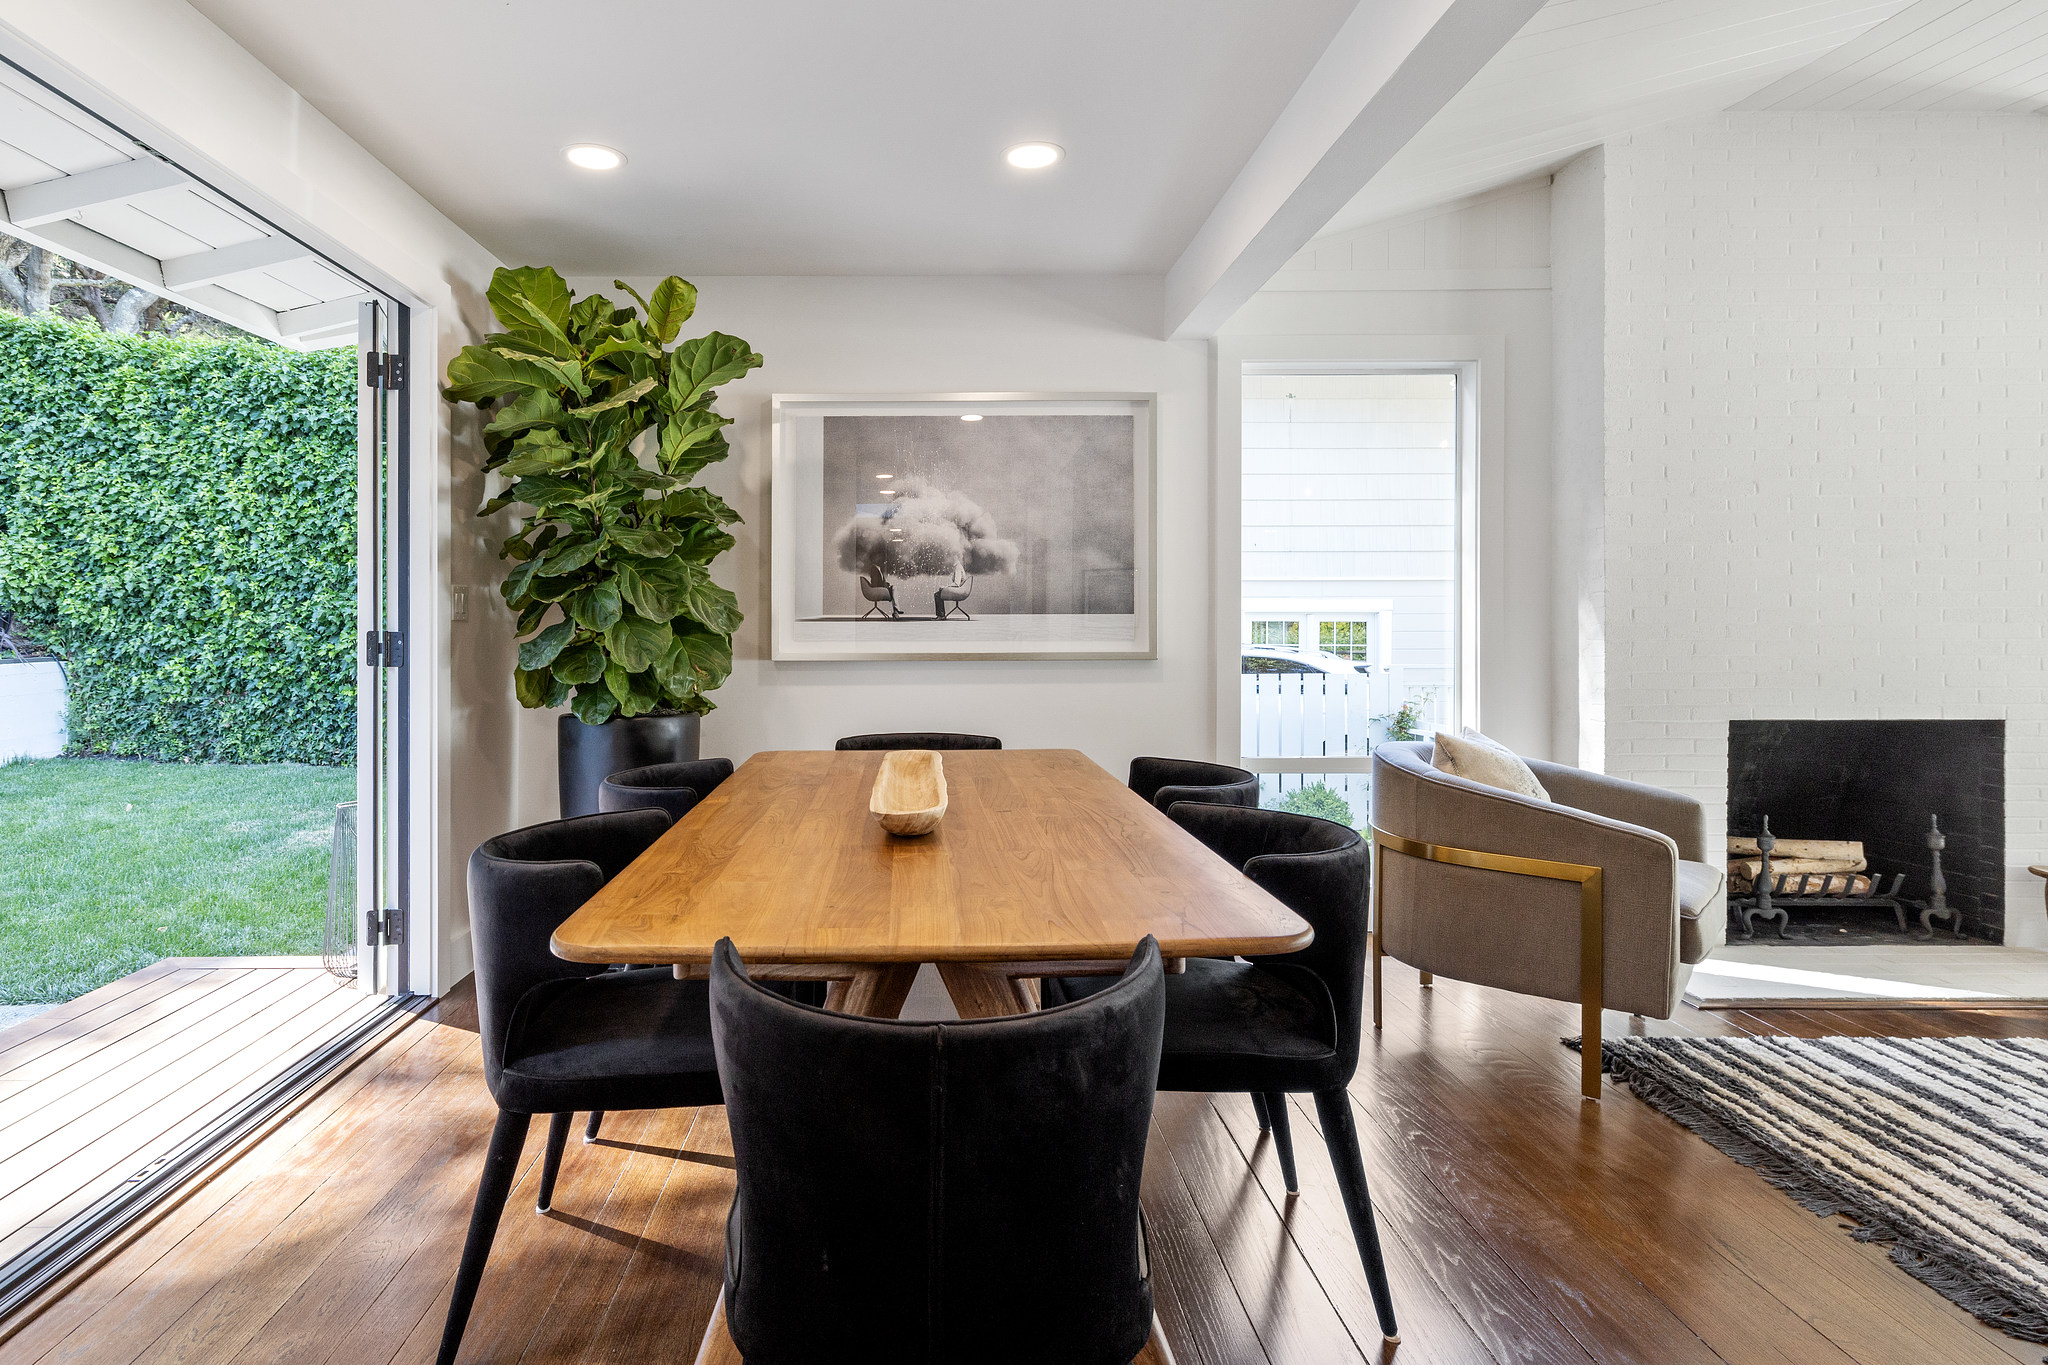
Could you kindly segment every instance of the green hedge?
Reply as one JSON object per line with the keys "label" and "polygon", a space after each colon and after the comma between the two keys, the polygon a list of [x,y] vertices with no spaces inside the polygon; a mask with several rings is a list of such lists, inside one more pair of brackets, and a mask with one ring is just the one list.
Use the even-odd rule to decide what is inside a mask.
{"label": "green hedge", "polygon": [[81,323],[0,316],[0,605],[67,661],[71,751],[181,761],[353,763],[355,748],[355,382],[352,350],[299,354],[251,339],[113,335]]}

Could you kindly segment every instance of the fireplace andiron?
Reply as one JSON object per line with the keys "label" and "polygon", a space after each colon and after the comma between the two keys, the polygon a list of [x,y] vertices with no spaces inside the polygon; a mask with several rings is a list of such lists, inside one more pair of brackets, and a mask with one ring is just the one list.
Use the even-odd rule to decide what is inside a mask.
{"label": "fireplace andiron", "polygon": [[[1742,916],[1745,939],[1755,938],[1755,920],[1776,921],[1778,938],[1788,938],[1790,905],[1806,909],[1891,909],[1902,934],[1907,932],[1906,908],[1918,910],[1923,932],[1916,937],[1932,940],[1934,919],[1943,919],[1959,937],[1961,933],[1960,915],[1946,902],[1946,882],[1941,867],[1941,852],[1947,844],[1933,816],[1926,839],[1932,860],[1929,901],[1922,903],[1900,897],[1906,874],[1893,874],[1889,886],[1880,890],[1881,879],[1878,873],[1774,873],[1770,862],[1777,843],[1766,816],[1757,842],[1760,866],[1753,880],[1752,895],[1730,897],[1730,907]],[[1863,878],[1870,894],[1853,895],[1858,876]],[[1829,894],[1837,877],[1841,878],[1845,895]]]}

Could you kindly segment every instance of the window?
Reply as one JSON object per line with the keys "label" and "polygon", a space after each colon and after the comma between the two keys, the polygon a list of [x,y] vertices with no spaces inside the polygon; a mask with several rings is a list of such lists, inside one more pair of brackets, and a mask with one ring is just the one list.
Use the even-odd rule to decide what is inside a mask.
{"label": "window", "polygon": [[[1369,811],[1370,750],[1383,740],[1450,727],[1456,715],[1461,666],[1465,468],[1470,427],[1463,414],[1470,371],[1448,367],[1326,373],[1247,372],[1242,388],[1241,589],[1247,642],[1240,677],[1240,750],[1245,765],[1261,773],[1261,804],[1363,824]],[[1298,649],[1300,665],[1270,670],[1254,651],[1284,644]]]}
{"label": "window", "polygon": [[1248,643],[1260,646],[1297,647],[1300,642],[1300,622],[1293,620],[1255,620],[1250,622]]}
{"label": "window", "polygon": [[1369,641],[1370,621],[1357,619],[1319,621],[1319,647],[1322,652],[1363,664],[1370,662]]}

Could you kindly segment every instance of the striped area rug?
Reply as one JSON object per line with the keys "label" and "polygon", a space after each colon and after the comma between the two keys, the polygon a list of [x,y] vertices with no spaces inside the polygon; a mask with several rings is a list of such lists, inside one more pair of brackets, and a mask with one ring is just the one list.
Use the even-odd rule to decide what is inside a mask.
{"label": "striped area rug", "polygon": [[2048,1039],[1777,1038],[1631,1038],[1608,1040],[1603,1050],[1608,1069],[1645,1101],[1671,1116],[1817,1213],[1849,1216],[1858,1223],[1857,1238],[1888,1243],[1893,1261],[1983,1320],[2025,1341],[2048,1342]]}

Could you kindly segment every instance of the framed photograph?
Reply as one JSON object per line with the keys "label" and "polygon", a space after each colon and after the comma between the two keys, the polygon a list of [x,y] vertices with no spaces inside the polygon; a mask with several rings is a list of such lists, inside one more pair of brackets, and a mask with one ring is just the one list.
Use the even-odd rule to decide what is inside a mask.
{"label": "framed photograph", "polygon": [[979,393],[869,396],[778,395],[772,399],[772,657],[777,660],[1155,658],[1155,395],[1143,394]]}

